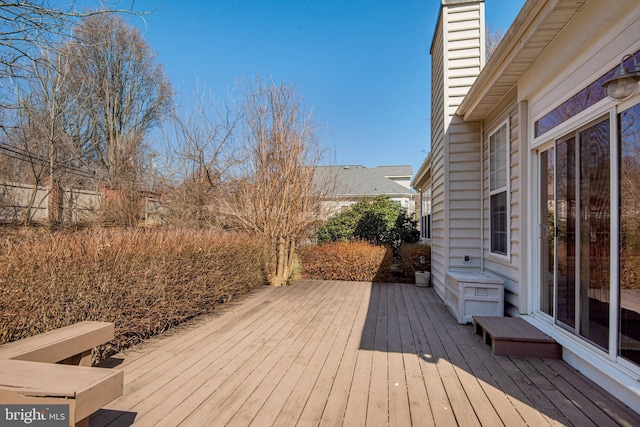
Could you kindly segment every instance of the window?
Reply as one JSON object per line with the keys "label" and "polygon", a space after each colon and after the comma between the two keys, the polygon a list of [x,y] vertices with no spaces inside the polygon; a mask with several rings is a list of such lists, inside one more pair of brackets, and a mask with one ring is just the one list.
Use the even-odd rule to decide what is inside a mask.
{"label": "window", "polygon": [[489,172],[490,206],[490,244],[492,253],[503,255],[508,255],[508,198],[508,152],[509,140],[508,136],[507,123],[504,123],[500,128],[489,136]]}
{"label": "window", "polygon": [[[619,67],[617,66],[603,75],[598,79],[564,102],[539,120],[535,122],[534,127],[535,137],[538,137],[552,129],[572,117],[573,117],[603,99],[607,96],[605,87],[601,84],[613,76]],[[633,70],[635,66],[635,57],[640,51],[634,52],[633,57],[629,57],[623,62],[628,69]]]}
{"label": "window", "polygon": [[432,190],[428,189],[422,192],[421,203],[421,238],[426,239],[431,239],[431,191]]}

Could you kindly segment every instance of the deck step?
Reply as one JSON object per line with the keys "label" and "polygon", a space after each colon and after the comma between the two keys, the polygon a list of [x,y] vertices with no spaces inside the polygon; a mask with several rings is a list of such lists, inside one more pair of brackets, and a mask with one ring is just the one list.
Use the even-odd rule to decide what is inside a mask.
{"label": "deck step", "polygon": [[562,347],[556,341],[521,318],[502,317],[473,316],[475,333],[482,336],[483,342],[491,346],[492,353],[496,355],[554,359],[562,359]]}

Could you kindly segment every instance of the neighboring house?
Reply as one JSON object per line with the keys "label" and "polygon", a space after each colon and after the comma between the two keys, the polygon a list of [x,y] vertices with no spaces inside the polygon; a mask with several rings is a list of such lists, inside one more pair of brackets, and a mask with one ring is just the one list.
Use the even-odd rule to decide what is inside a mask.
{"label": "neighboring house", "polygon": [[[484,1],[443,0],[432,45],[432,116],[431,151],[411,184],[421,193],[422,234],[432,245],[432,282],[439,296],[444,296],[448,270],[476,269],[494,274],[505,280],[505,313],[522,317],[557,340],[563,347],[563,358],[640,413],[640,168],[640,93],[619,101],[608,97],[602,83],[611,77],[622,61],[633,70],[635,60],[640,62],[640,2],[636,0],[528,0],[486,65],[484,42]],[[629,88],[639,84],[629,78]]]}
{"label": "neighboring house", "polygon": [[336,192],[336,199],[325,202],[325,212],[327,216],[345,209],[363,199],[385,195],[396,201],[410,213],[415,212],[414,201],[414,193],[410,185],[412,173],[412,166],[382,166],[371,168],[359,165],[345,165],[341,166],[326,166],[318,168],[320,175],[324,177],[330,177],[335,180]]}

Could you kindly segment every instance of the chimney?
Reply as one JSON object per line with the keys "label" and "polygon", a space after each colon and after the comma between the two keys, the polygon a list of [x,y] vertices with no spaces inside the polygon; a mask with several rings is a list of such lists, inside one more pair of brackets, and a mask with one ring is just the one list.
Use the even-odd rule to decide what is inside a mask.
{"label": "chimney", "polygon": [[[441,5],[439,17],[431,48],[432,68],[432,141],[439,136],[433,132],[440,132],[442,128],[447,129],[451,119],[467,92],[474,82],[485,62],[485,41],[484,0],[441,0]],[[441,123],[440,130],[433,128],[433,123]]]}

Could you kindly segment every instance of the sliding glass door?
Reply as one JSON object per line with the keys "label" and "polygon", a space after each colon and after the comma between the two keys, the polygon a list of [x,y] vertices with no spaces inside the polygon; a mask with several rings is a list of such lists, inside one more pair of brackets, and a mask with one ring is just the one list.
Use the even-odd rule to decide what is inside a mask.
{"label": "sliding glass door", "polygon": [[620,156],[620,241],[619,245],[620,263],[620,280],[618,312],[619,316],[619,326],[618,355],[640,366],[640,105],[637,105],[619,114]]}
{"label": "sliding glass door", "polygon": [[540,310],[555,318],[557,324],[605,349],[609,346],[610,245],[610,119],[604,119],[556,141],[553,147],[541,153],[540,160],[541,215],[548,223],[542,224],[541,277]]}

